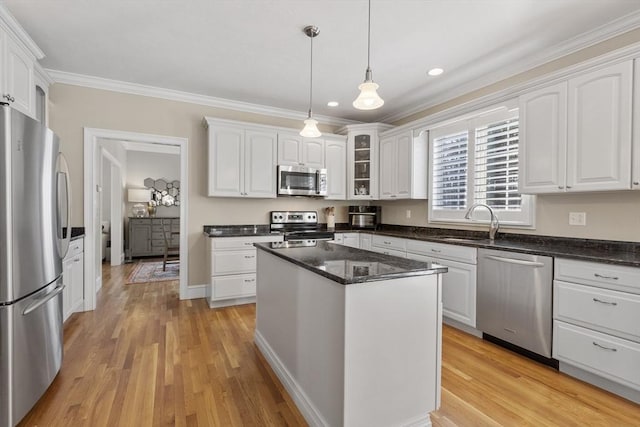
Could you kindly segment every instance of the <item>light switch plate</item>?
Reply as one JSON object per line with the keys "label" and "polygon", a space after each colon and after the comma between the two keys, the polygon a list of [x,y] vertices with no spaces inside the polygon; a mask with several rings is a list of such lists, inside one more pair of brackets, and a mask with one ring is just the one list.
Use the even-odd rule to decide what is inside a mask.
{"label": "light switch plate", "polygon": [[584,212],[570,212],[569,215],[569,225],[585,226],[586,224],[586,213]]}

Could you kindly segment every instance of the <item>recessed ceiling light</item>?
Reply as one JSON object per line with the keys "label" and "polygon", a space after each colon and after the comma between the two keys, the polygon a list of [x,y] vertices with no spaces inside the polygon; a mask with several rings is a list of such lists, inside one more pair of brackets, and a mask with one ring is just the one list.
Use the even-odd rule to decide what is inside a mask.
{"label": "recessed ceiling light", "polygon": [[441,68],[434,68],[428,71],[428,75],[433,76],[437,76],[443,73],[444,70]]}
{"label": "recessed ceiling light", "polygon": [[337,107],[339,104],[339,102],[335,101],[331,101],[326,104],[330,107]]}

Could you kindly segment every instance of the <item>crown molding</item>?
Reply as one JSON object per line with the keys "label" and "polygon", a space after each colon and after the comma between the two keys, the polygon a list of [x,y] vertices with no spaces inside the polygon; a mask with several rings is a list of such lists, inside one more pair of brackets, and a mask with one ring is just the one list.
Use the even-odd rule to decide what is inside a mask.
{"label": "crown molding", "polygon": [[0,22],[9,30],[13,37],[24,49],[28,51],[34,56],[37,61],[45,57],[44,53],[37,45],[8,10],[4,4],[0,3]]}
{"label": "crown molding", "polygon": [[445,90],[433,96],[426,102],[404,110],[404,111],[383,117],[380,121],[390,123],[400,120],[448,101],[516,75],[589,47],[638,28],[640,28],[640,9],[613,21],[572,38],[539,53],[531,56],[528,60],[515,62],[511,66],[503,67],[496,72],[488,74],[469,83],[455,86],[455,88]]}
{"label": "crown molding", "polygon": [[[307,113],[298,111],[225,99],[157,87],[85,75],[50,69],[45,69],[56,83],[66,84],[123,93],[157,98],[237,111],[297,120],[303,120],[307,118]],[[323,124],[341,126],[360,122],[328,116],[314,115],[314,118]]]}

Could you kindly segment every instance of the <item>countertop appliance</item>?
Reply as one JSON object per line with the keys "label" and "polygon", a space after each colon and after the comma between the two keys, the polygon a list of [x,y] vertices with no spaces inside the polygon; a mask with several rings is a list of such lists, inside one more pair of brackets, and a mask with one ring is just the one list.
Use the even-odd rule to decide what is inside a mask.
{"label": "countertop appliance", "polygon": [[349,223],[352,228],[365,229],[376,229],[381,223],[381,206],[348,206]]}
{"label": "countertop appliance", "polygon": [[271,221],[270,227],[272,232],[282,232],[285,241],[300,240],[334,240],[334,232],[327,231],[325,227],[318,224],[318,216],[316,211],[273,211],[270,213]]}
{"label": "countertop appliance", "polygon": [[547,359],[551,358],[552,332],[552,290],[553,258],[545,256],[484,249],[478,249],[477,278],[477,309],[476,328],[482,331],[487,339],[496,338]]}
{"label": "countertop appliance", "polygon": [[60,369],[63,355],[62,336],[62,261],[68,249],[71,232],[69,221],[69,184],[66,163],[59,153],[59,141],[56,135],[39,122],[5,105],[0,105],[0,136],[3,140],[0,146],[0,194],[3,200],[0,206],[0,426],[13,427],[20,421],[47,389]]}
{"label": "countertop appliance", "polygon": [[278,175],[278,195],[294,195],[322,197],[327,195],[327,169],[318,169],[301,166],[279,165],[277,169]]}

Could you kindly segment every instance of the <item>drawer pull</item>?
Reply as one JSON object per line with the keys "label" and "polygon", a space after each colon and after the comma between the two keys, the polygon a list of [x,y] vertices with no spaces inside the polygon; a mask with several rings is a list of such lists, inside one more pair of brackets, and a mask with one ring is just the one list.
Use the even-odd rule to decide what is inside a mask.
{"label": "drawer pull", "polygon": [[245,279],[244,282],[246,283],[250,283],[255,282],[255,279]]}
{"label": "drawer pull", "polygon": [[247,246],[253,246],[253,243],[251,242],[245,242],[244,245]]}
{"label": "drawer pull", "polygon": [[255,255],[250,255],[252,256],[246,255],[243,257],[246,259],[250,259],[255,258]]}
{"label": "drawer pull", "polygon": [[607,276],[601,275],[597,273],[594,273],[594,276],[598,278],[605,279],[615,280],[619,280],[619,277],[611,276]]}
{"label": "drawer pull", "polygon": [[599,303],[612,306],[617,306],[617,303],[615,302],[610,302],[601,300],[597,298],[593,298],[593,301]]}
{"label": "drawer pull", "polygon": [[391,242],[385,241],[382,242],[387,245],[391,245]]}
{"label": "drawer pull", "polygon": [[442,251],[440,250],[434,249],[430,249],[432,253],[433,252],[435,253],[439,253]]}
{"label": "drawer pull", "polygon": [[613,352],[617,352],[617,350],[616,348],[612,348],[601,345],[596,342],[593,342],[593,345],[604,350],[610,351]]}

